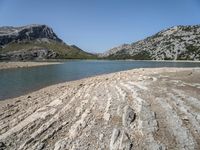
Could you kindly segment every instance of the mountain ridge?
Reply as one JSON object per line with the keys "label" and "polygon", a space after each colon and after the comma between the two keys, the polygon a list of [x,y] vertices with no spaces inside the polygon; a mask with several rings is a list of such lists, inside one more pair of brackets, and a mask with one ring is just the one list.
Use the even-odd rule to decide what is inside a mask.
{"label": "mountain ridge", "polygon": [[122,59],[151,60],[200,60],[200,25],[192,25],[194,26],[188,25],[189,26],[177,25],[179,26],[174,26],[160,31],[153,35],[146,38],[142,40],[137,41],[130,44],[123,44],[117,47],[115,47],[100,55],[100,57],[112,59]]}
{"label": "mountain ridge", "polygon": [[27,60],[48,59],[88,59],[96,57],[94,55],[84,51],[77,47],[73,47],[69,45],[68,45],[64,42],[54,33],[53,29],[46,25],[30,24],[32,25],[28,25],[19,27],[6,26],[0,27],[0,60]]}

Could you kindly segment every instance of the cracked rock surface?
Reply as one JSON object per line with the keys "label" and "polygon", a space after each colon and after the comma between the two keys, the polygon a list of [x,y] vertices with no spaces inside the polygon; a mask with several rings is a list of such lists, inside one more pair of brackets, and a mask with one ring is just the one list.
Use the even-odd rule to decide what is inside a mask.
{"label": "cracked rock surface", "polygon": [[65,150],[69,149],[80,150],[102,150],[106,149],[115,150],[128,150],[137,149],[158,150],[171,149],[196,150],[200,149],[200,68],[194,68],[181,69],[173,68],[163,68],[155,69],[138,69],[120,72],[88,78],[76,81],[54,85],[26,95],[17,98],[4,100],[0,102],[0,150],[40,150],[44,149],[51,150]]}

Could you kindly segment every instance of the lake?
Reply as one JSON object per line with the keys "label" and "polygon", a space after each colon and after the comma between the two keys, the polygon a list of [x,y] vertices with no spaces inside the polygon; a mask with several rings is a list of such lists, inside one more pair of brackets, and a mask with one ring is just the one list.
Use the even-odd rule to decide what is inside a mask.
{"label": "lake", "polygon": [[83,78],[96,75],[115,72],[120,71],[138,68],[144,68],[167,67],[200,67],[200,63],[184,62],[169,62],[147,61],[122,61],[88,60],[70,60],[72,61],[67,61],[62,64],[36,67],[28,68],[21,68],[4,70],[0,70],[0,100],[1,100],[22,95],[32,91],[37,90],[46,86],[67,81],[77,80]]}

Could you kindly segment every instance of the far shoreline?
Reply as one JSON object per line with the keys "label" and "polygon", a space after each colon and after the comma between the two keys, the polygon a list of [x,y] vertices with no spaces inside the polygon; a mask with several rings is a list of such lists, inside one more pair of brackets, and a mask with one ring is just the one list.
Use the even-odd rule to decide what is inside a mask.
{"label": "far shoreline", "polygon": [[47,59],[49,60],[44,60],[22,61],[0,61],[0,70],[14,69],[19,68],[25,68],[36,67],[50,65],[54,65],[61,64],[67,61],[133,61],[140,62],[138,61],[151,62],[162,62],[179,63],[200,63],[200,61],[184,60],[142,60],[124,59]]}
{"label": "far shoreline", "polygon": [[147,61],[160,62],[189,62],[200,63],[199,59],[198,61],[196,60],[140,60],[126,59],[93,59],[96,60],[111,61],[145,61],[149,62]]}

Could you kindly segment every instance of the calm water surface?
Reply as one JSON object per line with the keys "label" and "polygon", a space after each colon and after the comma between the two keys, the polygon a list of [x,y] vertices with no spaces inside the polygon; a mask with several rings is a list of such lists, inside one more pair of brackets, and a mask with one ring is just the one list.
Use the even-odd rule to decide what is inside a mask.
{"label": "calm water surface", "polygon": [[16,97],[27,93],[41,88],[50,85],[62,82],[80,79],[86,77],[102,74],[114,72],[131,69],[138,68],[162,67],[200,67],[200,63],[180,62],[165,62],[143,61],[99,61],[93,60],[95,61],[81,60],[74,60],[72,61],[67,61],[62,64],[54,65],[44,66],[29,68],[23,68],[4,70],[0,70],[0,100],[7,99],[7,98]]}

